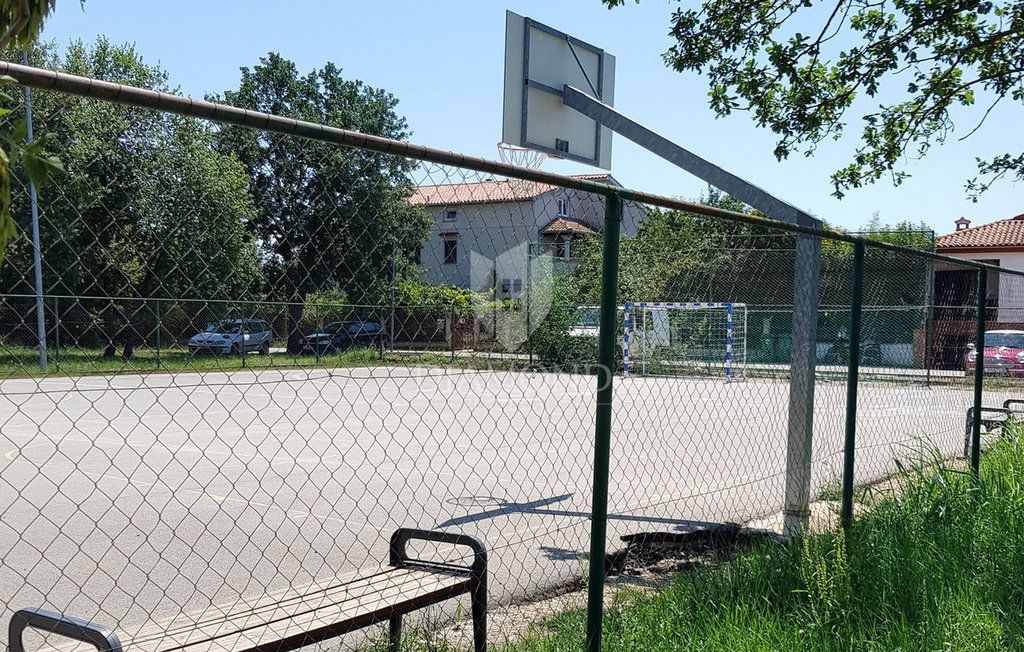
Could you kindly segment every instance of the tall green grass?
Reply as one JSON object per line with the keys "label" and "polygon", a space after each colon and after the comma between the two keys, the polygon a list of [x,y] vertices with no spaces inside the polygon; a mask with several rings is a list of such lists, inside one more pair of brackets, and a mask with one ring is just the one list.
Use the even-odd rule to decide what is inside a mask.
{"label": "tall green grass", "polygon": [[[974,483],[969,474],[936,458],[904,472],[901,489],[858,518],[845,539],[841,532],[818,535],[785,544],[765,543],[722,564],[679,575],[670,586],[605,612],[603,650],[799,651],[804,650],[1024,650],[1024,443],[1012,433],[984,456],[980,483]],[[573,611],[555,618],[509,649],[524,652],[581,649],[585,614]]]}

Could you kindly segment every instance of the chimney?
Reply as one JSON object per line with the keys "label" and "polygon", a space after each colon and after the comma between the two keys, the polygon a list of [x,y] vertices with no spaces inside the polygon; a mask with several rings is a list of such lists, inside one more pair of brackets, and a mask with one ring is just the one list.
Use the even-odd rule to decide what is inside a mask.
{"label": "chimney", "polygon": [[960,231],[968,229],[970,226],[971,221],[962,216],[957,220],[955,221],[956,231]]}

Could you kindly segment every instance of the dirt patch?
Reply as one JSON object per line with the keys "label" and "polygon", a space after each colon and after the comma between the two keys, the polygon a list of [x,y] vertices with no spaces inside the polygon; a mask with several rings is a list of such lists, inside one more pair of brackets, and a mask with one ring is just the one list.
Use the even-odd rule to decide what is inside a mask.
{"label": "dirt patch", "polygon": [[[752,529],[740,524],[728,523],[684,533],[666,532],[637,533],[622,537],[623,547],[607,556],[604,601],[606,608],[623,606],[638,596],[651,593],[670,582],[675,574],[727,560],[740,552],[766,540],[779,541],[778,534]],[[566,612],[585,610],[587,600],[586,579],[582,577],[549,592],[545,598],[495,607],[488,611],[488,645],[495,646],[510,643],[544,627],[545,623]],[[465,619],[435,633],[433,638],[460,649],[471,649],[472,624]]]}

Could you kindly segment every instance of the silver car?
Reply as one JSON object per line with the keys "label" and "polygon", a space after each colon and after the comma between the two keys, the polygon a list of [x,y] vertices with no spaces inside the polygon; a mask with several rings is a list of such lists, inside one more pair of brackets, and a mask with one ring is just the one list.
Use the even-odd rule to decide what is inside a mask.
{"label": "silver car", "polygon": [[203,331],[189,338],[188,346],[190,354],[205,352],[217,354],[236,354],[254,352],[269,354],[273,335],[269,322],[257,319],[229,319],[209,324]]}

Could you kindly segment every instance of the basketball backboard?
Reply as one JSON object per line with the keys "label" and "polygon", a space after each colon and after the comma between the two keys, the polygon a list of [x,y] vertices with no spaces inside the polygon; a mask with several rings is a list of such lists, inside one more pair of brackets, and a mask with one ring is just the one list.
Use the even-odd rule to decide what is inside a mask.
{"label": "basketball backboard", "polygon": [[572,86],[610,106],[614,104],[614,84],[615,58],[601,49],[574,37],[508,10],[506,17],[505,82],[502,141],[552,155],[610,170],[612,132],[588,117],[564,105],[562,97],[564,86]]}

